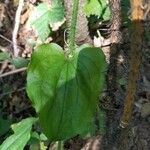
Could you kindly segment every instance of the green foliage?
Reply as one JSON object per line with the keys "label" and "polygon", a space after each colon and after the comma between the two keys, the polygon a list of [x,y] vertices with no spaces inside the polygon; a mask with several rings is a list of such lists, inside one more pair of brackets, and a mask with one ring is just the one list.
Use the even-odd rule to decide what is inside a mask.
{"label": "green foliage", "polygon": [[6,131],[7,133],[9,129],[11,124],[11,120],[7,119],[4,119],[3,116],[0,115],[0,137],[6,133]]}
{"label": "green foliage", "polygon": [[38,144],[37,143],[39,144],[39,143],[43,141],[47,141],[48,140],[46,136],[42,133],[40,134],[35,131],[33,131],[32,133],[31,131],[31,136],[29,142],[28,140],[28,145]]}
{"label": "green foliage", "polygon": [[43,141],[44,141],[48,140],[46,136],[42,133],[40,135],[40,140]]}
{"label": "green foliage", "polygon": [[130,17],[129,18],[130,14],[130,7],[131,9],[130,4],[130,0],[121,0],[121,14],[122,18],[121,16],[123,24],[123,25],[127,26],[131,24],[131,20],[129,19]]}
{"label": "green foliage", "polygon": [[25,119],[18,123],[12,125],[12,129],[14,132],[14,134],[9,137],[4,141],[0,147],[0,150],[23,150],[24,147],[30,138],[30,133],[32,128],[33,122],[34,124],[37,119],[35,118],[28,118],[26,119]]}
{"label": "green foliage", "polygon": [[10,58],[10,54],[6,52],[0,52],[0,61],[3,61]]}
{"label": "green foliage", "polygon": [[2,61],[7,60],[17,68],[27,67],[28,63],[29,63],[29,59],[20,57],[15,58],[11,58],[11,57],[10,53],[4,52],[0,52],[0,61]]}
{"label": "green foliage", "polygon": [[36,110],[39,115],[40,123],[46,135],[49,139],[54,141],[67,139],[77,135],[87,133],[92,128],[93,122],[93,117],[95,113],[96,109],[97,98],[102,88],[104,82],[104,78],[106,66],[105,57],[101,49],[92,47],[87,47],[85,46],[81,47],[75,51],[74,56],[70,56],[66,58],[62,49],[56,44],[52,43],[50,44],[44,44],[38,47],[32,56],[31,62],[28,69],[27,82],[27,91],[28,95],[32,102]]}
{"label": "green foliage", "polygon": [[28,141],[28,145],[31,145],[36,144],[40,142],[40,136],[37,132],[33,131],[35,132],[31,132],[30,140]]}
{"label": "green foliage", "polygon": [[28,63],[29,63],[29,59],[24,58],[20,57],[16,57],[18,58],[13,58],[11,61],[12,64],[17,68],[27,67]]}
{"label": "green foliage", "polygon": [[50,26],[53,26],[53,24],[61,21],[64,19],[64,10],[61,0],[52,0],[52,4],[50,7],[50,5],[46,3],[42,3],[37,6],[37,17],[32,23],[33,27],[34,26],[38,33],[40,39],[44,42],[46,38],[47,38],[51,31]]}
{"label": "green foliage", "polygon": [[110,15],[111,15],[109,7],[108,2],[107,0],[86,0],[86,3],[84,9],[85,12],[88,17],[91,15],[95,15],[99,17],[100,18],[105,19],[103,20],[108,20],[110,19]]}

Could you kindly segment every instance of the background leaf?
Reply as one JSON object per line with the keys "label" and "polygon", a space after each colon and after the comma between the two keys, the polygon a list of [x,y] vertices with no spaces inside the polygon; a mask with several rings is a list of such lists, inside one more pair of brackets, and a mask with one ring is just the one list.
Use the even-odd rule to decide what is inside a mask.
{"label": "background leaf", "polygon": [[86,3],[84,9],[85,12],[88,17],[91,15],[95,15],[99,17],[100,18],[105,19],[103,20],[108,20],[110,19],[110,15],[111,15],[109,7],[108,2],[107,0],[86,0]]}
{"label": "background leaf", "polygon": [[50,5],[46,3],[42,3],[37,6],[36,16],[37,14],[37,16],[33,22],[32,20],[32,25],[34,26],[38,33],[39,37],[42,41],[45,41],[46,37],[47,38],[51,31],[50,26],[53,26],[53,24],[61,21],[64,19],[64,10],[61,0],[52,0],[52,4],[50,7]]}
{"label": "background leaf", "polygon": [[24,119],[20,122],[12,125],[12,129],[14,132],[14,134],[9,137],[4,141],[0,147],[0,150],[23,150],[24,147],[30,138],[30,133],[32,128],[33,122],[34,124],[37,119],[35,118],[26,118],[28,119]]}
{"label": "background leaf", "polygon": [[10,54],[6,52],[0,52],[0,61],[3,61],[7,59],[10,59]]}
{"label": "background leaf", "polygon": [[16,68],[20,68],[27,67],[28,63],[29,63],[29,59],[24,58],[20,57],[16,57],[18,58],[13,58],[11,61],[11,62]]}
{"label": "background leaf", "polygon": [[27,91],[30,98],[35,108],[39,115],[40,123],[46,136],[51,140],[57,141],[58,140],[62,140],[70,138],[79,134],[81,135],[89,132],[91,129],[94,122],[94,116],[96,108],[97,99],[104,83],[104,79],[106,66],[105,57],[102,51],[98,48],[90,47],[80,48],[76,51],[74,56],[70,58],[65,58],[62,48],[55,44],[43,44],[33,53],[30,65],[29,64],[27,79]]}
{"label": "background leaf", "polygon": [[122,20],[124,26],[129,27],[131,24],[130,14],[131,12],[130,0],[121,0],[121,14],[122,18],[121,16]]}
{"label": "background leaf", "polygon": [[9,129],[11,124],[11,120],[7,119],[4,119],[0,114],[0,136],[4,135]]}

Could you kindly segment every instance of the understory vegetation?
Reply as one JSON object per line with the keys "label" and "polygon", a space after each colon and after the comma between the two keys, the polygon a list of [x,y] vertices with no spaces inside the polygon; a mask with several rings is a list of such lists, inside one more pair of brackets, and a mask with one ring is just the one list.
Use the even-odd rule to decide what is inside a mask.
{"label": "understory vegetation", "polygon": [[150,117],[150,5],[149,1],[139,0],[80,0],[1,0],[0,5],[0,150],[87,150],[150,150],[150,135],[149,131]]}

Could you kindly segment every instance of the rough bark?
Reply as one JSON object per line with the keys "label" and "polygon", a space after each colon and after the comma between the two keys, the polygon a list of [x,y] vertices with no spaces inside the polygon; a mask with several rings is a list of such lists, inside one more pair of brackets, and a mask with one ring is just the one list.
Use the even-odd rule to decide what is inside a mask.
{"label": "rough bark", "polygon": [[132,19],[132,27],[131,44],[131,55],[130,68],[128,80],[127,93],[125,100],[125,104],[124,111],[122,119],[122,126],[124,127],[128,126],[129,122],[131,119],[133,106],[134,104],[134,99],[136,92],[137,82],[139,78],[141,59],[143,35],[144,31],[143,25],[144,15],[142,7],[141,9],[142,4],[142,0],[140,0],[137,2],[136,0],[132,0],[131,3],[131,7],[132,11],[131,15]]}
{"label": "rough bark", "polygon": [[117,75],[118,69],[117,71],[118,65],[118,57],[120,49],[121,39],[121,34],[120,30],[121,24],[121,15],[120,17],[121,11],[121,1],[119,0],[110,0],[110,8],[112,13],[110,31],[111,31],[110,38],[110,44],[111,42],[110,49],[110,57],[108,70],[107,77],[107,81],[108,99],[108,103],[110,108],[108,108],[107,115],[108,118],[107,123],[107,132],[105,141],[105,149],[109,150],[113,150],[112,149],[117,141],[117,132],[118,120],[115,119],[116,112],[115,112],[117,104],[115,95],[117,90]]}

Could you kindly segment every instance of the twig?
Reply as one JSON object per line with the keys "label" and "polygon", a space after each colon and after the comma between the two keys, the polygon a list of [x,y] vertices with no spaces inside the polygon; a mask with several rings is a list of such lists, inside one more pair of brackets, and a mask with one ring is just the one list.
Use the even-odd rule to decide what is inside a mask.
{"label": "twig", "polygon": [[19,4],[18,8],[16,12],[15,20],[15,24],[12,36],[13,45],[14,51],[14,56],[17,57],[18,57],[19,51],[17,44],[17,37],[20,23],[20,19],[22,10],[24,4],[24,0],[19,0]]}
{"label": "twig", "polygon": [[13,42],[4,36],[0,34],[0,37],[5,40],[12,44]]}
{"label": "twig", "polygon": [[0,74],[2,74],[7,67],[8,65],[8,60],[4,60],[2,63],[0,71]]}
{"label": "twig", "polygon": [[18,69],[5,73],[0,75],[0,78],[8,76],[14,74],[25,71],[27,68],[25,67],[23,68]]}
{"label": "twig", "polygon": [[[1,34],[0,33],[0,38],[1,38],[12,44],[14,43],[9,39]],[[1,46],[0,46],[0,48],[4,53],[6,48]],[[24,49],[22,47],[18,46],[20,49]],[[7,51],[8,51],[8,50],[7,49]]]}

